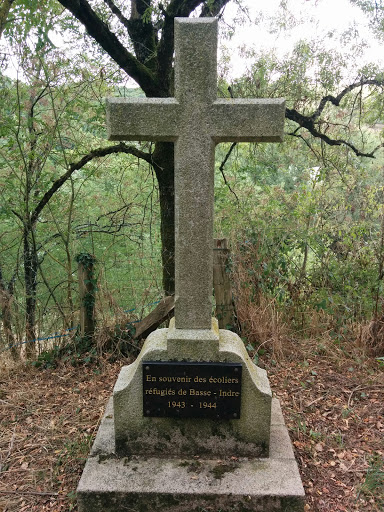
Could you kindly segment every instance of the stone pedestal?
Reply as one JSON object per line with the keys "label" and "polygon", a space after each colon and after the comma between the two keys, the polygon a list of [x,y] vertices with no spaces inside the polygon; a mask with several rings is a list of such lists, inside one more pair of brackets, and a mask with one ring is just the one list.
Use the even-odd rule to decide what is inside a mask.
{"label": "stone pedestal", "polygon": [[[124,367],[121,371],[78,487],[79,512],[142,512],[146,511],[189,512],[195,511],[236,512],[254,511],[303,512],[304,493],[295,459],[278,401],[272,398],[266,372],[251,363],[240,337],[231,332],[217,329],[215,320],[211,329],[195,331],[171,328],[157,330],[147,340],[137,360],[131,365]],[[179,361],[241,363],[242,369],[241,416],[236,420],[223,420],[199,418],[172,418],[144,417],[143,409],[142,361],[172,361]]]}
{"label": "stone pedestal", "polygon": [[[226,455],[230,451],[242,456],[268,456],[271,407],[271,393],[267,376],[265,371],[257,367],[250,361],[242,341],[236,334],[225,330],[218,330],[217,319],[213,319],[212,329],[190,330],[175,329],[172,321],[169,329],[160,329],[152,333],[146,341],[140,354],[134,364],[124,367],[121,371],[113,392],[116,449],[116,453],[120,456],[136,454],[145,455],[154,455],[171,454],[175,456],[211,455],[217,458]],[[237,363],[242,364],[242,387],[241,418],[232,420],[156,418],[143,416],[143,395],[142,364],[144,360],[153,361],[179,361]]]}

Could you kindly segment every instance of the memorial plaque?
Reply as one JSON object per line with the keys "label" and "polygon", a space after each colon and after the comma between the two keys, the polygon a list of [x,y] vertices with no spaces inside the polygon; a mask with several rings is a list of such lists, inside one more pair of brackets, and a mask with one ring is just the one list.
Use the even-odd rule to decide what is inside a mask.
{"label": "memorial plaque", "polygon": [[241,406],[241,384],[242,368],[241,364],[233,363],[164,362],[144,362],[142,363],[143,371],[143,415],[149,417],[207,418],[216,419],[239,419]]}

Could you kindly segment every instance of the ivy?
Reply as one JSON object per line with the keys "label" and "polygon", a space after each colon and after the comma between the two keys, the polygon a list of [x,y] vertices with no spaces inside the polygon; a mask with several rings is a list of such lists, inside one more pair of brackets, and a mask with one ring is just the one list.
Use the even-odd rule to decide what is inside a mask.
{"label": "ivy", "polygon": [[94,255],[92,255],[89,253],[78,253],[80,254],[76,255],[75,260],[78,264],[81,264],[84,268],[88,270],[92,270],[94,266],[97,261]]}
{"label": "ivy", "polygon": [[85,308],[89,317],[93,316],[95,302],[95,298],[97,290],[97,279],[94,272],[94,267],[97,261],[94,255],[92,255],[89,253],[80,253],[75,257],[75,261],[84,268],[87,272],[88,278],[84,280],[84,284],[87,285],[87,292],[83,298],[83,305]]}

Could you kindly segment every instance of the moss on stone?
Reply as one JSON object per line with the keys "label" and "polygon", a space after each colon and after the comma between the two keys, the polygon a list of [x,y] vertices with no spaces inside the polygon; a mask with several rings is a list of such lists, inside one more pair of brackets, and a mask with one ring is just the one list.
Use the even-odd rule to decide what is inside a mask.
{"label": "moss on stone", "polygon": [[229,461],[231,462],[220,462],[214,467],[210,470],[210,472],[216,480],[217,479],[221,479],[225,473],[232,472],[236,470],[239,466],[239,463],[238,463],[234,461]]}

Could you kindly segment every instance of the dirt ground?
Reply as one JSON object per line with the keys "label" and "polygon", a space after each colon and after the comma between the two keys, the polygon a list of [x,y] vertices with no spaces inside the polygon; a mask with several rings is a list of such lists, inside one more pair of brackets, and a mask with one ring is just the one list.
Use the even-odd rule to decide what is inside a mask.
{"label": "dirt ground", "polygon": [[[271,355],[264,357],[262,363],[267,369],[273,391],[280,400],[299,465],[306,493],[305,510],[327,512],[384,511],[384,366],[374,359],[361,359],[322,347],[292,344],[285,357],[277,363]],[[68,364],[60,364],[58,368],[43,370],[32,367],[22,367],[2,371],[0,378],[0,512],[65,512],[77,510],[75,490],[105,406],[121,367],[125,362],[121,360],[113,363],[103,360],[98,364],[74,367]]]}

